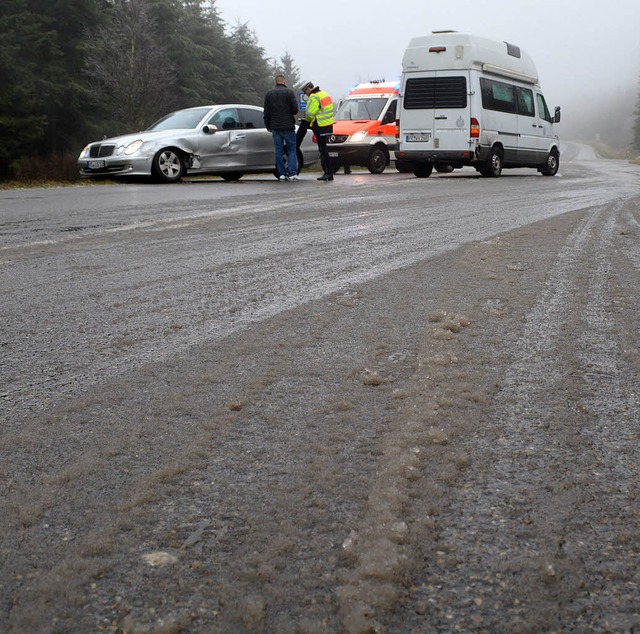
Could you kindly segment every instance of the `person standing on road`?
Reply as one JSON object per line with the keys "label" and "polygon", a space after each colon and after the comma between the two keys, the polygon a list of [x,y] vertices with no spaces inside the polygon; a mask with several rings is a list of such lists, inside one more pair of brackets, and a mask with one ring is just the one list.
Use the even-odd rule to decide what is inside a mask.
{"label": "person standing on road", "polygon": [[317,138],[323,171],[323,175],[317,180],[326,181],[333,181],[333,171],[327,145],[333,132],[334,114],[334,108],[332,100],[328,93],[322,90],[311,82],[307,82],[303,87],[302,90],[307,97],[305,118],[308,125],[311,127]]}
{"label": "person standing on road", "polygon": [[[296,96],[292,90],[287,87],[284,75],[280,74],[275,77],[275,86],[266,93],[264,101],[264,120],[265,126],[272,134],[275,150],[276,169],[279,180],[298,180],[298,173],[295,126],[295,116],[298,112],[298,104]],[[286,149],[287,161],[286,166],[284,159]]]}

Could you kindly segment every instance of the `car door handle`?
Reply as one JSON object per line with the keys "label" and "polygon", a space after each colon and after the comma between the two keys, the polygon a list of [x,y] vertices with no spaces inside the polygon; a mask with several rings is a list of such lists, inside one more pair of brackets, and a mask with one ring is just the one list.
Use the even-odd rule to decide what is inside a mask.
{"label": "car door handle", "polygon": [[237,132],[235,138],[238,139],[242,139],[246,138],[246,134],[237,134]]}
{"label": "car door handle", "polygon": [[446,120],[447,118],[447,116],[446,116],[440,115],[442,116],[436,116],[435,119],[438,120]]}

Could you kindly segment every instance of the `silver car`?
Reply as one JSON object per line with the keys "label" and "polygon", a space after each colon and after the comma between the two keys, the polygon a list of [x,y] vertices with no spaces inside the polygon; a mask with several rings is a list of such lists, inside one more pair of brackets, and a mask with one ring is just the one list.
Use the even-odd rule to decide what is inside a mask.
{"label": "silver car", "polygon": [[[183,176],[201,174],[217,175],[229,181],[239,180],[244,174],[271,173],[276,175],[274,146],[272,136],[264,127],[263,108],[250,105],[227,104],[196,107],[177,111],[167,115],[155,123],[145,131],[107,139],[87,145],[80,154],[78,161],[81,176],[150,176],[161,182],[178,182]],[[312,134],[307,134],[297,154],[299,170],[319,163],[319,153]]]}

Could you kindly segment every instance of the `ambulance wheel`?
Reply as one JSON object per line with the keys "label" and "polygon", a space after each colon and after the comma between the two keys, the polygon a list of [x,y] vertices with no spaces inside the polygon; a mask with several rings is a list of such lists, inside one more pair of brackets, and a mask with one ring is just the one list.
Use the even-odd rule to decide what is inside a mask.
{"label": "ambulance wheel", "polygon": [[426,163],[422,163],[416,166],[413,171],[414,175],[419,178],[426,178],[430,176],[433,170],[433,165],[430,161]]}
{"label": "ambulance wheel", "polygon": [[383,173],[387,165],[387,156],[384,150],[378,147],[374,147],[371,151],[368,158],[367,165],[368,170],[373,174],[379,174]]}
{"label": "ambulance wheel", "polygon": [[539,169],[540,173],[546,176],[554,176],[557,174],[559,167],[559,156],[558,152],[554,148],[549,154],[545,163],[544,167]]}
{"label": "ambulance wheel", "polygon": [[485,165],[479,170],[482,175],[488,177],[500,177],[502,170],[503,162],[501,149],[498,147],[494,147],[491,152],[491,156]]}

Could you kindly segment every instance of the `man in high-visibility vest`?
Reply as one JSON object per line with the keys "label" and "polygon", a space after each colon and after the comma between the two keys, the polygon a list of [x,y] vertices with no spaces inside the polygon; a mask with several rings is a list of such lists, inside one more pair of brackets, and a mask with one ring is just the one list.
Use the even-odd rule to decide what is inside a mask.
{"label": "man in high-visibility vest", "polygon": [[332,100],[328,93],[322,90],[311,82],[307,82],[301,89],[307,95],[306,110],[305,116],[307,124],[311,127],[317,138],[323,171],[323,175],[317,180],[326,181],[333,181],[333,172],[331,162],[328,151],[327,145],[333,132],[334,114],[334,108]]}

